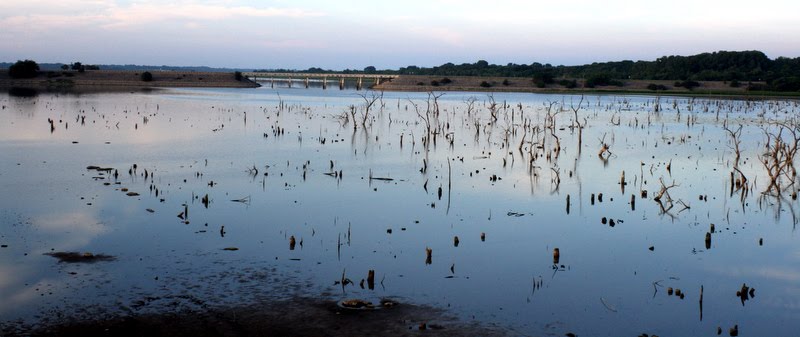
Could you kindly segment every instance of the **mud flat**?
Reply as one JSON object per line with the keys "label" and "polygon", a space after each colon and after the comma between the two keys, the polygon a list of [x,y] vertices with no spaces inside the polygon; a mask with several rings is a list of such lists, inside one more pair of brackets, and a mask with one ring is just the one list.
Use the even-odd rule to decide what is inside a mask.
{"label": "mud flat", "polygon": [[200,311],[183,311],[175,312],[166,310],[159,313],[135,315],[123,315],[108,317],[72,317],[51,325],[30,330],[19,328],[3,332],[5,336],[292,336],[414,336],[418,335],[439,336],[503,336],[509,334],[500,329],[481,326],[476,323],[461,322],[445,315],[441,310],[429,307],[398,303],[390,307],[375,309],[344,309],[336,301],[305,298],[296,298],[291,300],[255,304],[246,306],[213,308]]}

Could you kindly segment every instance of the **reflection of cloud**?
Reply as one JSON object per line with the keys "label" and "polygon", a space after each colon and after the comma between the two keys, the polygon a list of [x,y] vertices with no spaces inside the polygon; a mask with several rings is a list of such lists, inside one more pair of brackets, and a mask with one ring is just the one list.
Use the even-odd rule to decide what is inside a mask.
{"label": "reflection of cloud", "polygon": [[[45,278],[38,280],[35,284],[24,285],[21,277],[16,277],[8,275],[13,273],[4,272],[0,279],[0,288],[3,294],[8,294],[9,296],[0,298],[0,314],[6,315],[17,313],[19,308],[29,304],[40,298],[42,293],[57,289],[62,289],[64,282],[60,280]],[[21,271],[17,269],[13,274],[19,274]]]}
{"label": "reflection of cloud", "polygon": [[800,271],[794,269],[789,267],[768,266],[764,267],[758,267],[738,269],[727,269],[717,268],[710,270],[712,271],[726,276],[742,278],[757,277],[764,278],[776,281],[791,282],[791,283],[800,282]]}
{"label": "reflection of cloud", "polygon": [[59,246],[54,248],[58,249],[74,249],[85,245],[95,237],[107,231],[107,227],[98,221],[93,215],[86,212],[76,211],[69,213],[43,215],[33,219],[32,223],[37,226],[39,230],[58,235],[58,239],[53,242]]}

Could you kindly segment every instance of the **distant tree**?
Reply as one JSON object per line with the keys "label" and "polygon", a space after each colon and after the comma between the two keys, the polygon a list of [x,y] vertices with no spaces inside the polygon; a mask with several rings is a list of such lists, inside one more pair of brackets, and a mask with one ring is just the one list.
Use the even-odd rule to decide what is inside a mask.
{"label": "distant tree", "polygon": [[241,81],[243,78],[243,76],[241,72],[240,71],[236,71],[234,74],[235,80],[237,81]]}
{"label": "distant tree", "polygon": [[533,80],[537,87],[544,88],[547,84],[551,84],[555,82],[553,73],[549,71],[537,71],[533,76]]}
{"label": "distant tree", "polygon": [[510,81],[509,83],[508,79],[503,79],[505,80],[501,83],[505,86],[506,86],[510,85]]}
{"label": "distant tree", "polygon": [[72,64],[71,67],[72,70],[80,70],[82,66],[82,63],[80,62],[76,62]]}
{"label": "distant tree", "polygon": [[660,90],[667,90],[667,87],[663,85],[651,83],[647,86],[648,91],[649,90],[657,91]]}
{"label": "distant tree", "polygon": [[144,71],[140,76],[141,80],[145,82],[149,82],[153,80],[153,76],[150,72]]}
{"label": "distant tree", "polygon": [[435,80],[432,80],[430,83],[431,86],[438,86],[440,85],[439,81]]}
{"label": "distant tree", "polygon": [[452,83],[452,80],[446,77],[444,78],[442,78],[439,82],[444,85],[446,85]]}
{"label": "distant tree", "polygon": [[484,60],[480,60],[476,62],[475,65],[478,68],[487,68],[489,65],[490,64],[486,61]]}
{"label": "distant tree", "polygon": [[771,85],[775,90],[780,91],[800,91],[800,77],[790,76],[786,77],[782,77],[772,81]]}
{"label": "distant tree", "polygon": [[69,66],[70,65],[65,64],[61,65],[61,69],[67,71],[65,70],[69,70]]}
{"label": "distant tree", "polygon": [[22,61],[20,60],[10,66],[8,72],[10,77],[15,78],[32,78],[37,76],[39,69],[39,65],[34,61],[30,60],[26,60]]}
{"label": "distant tree", "polygon": [[741,84],[740,83],[738,80],[734,79],[729,84],[729,86],[733,88],[736,88],[740,87]]}
{"label": "distant tree", "polygon": [[364,68],[363,72],[367,74],[372,74],[376,73],[377,70],[376,69],[374,66],[368,66]]}
{"label": "distant tree", "polygon": [[480,84],[481,87],[488,88],[492,86],[492,84],[490,84],[490,83],[486,81],[482,81]]}

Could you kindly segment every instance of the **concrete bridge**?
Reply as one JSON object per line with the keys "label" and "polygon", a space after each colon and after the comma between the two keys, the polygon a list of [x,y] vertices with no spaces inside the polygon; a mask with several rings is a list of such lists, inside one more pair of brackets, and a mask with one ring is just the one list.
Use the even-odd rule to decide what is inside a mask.
{"label": "concrete bridge", "polygon": [[338,83],[340,91],[344,89],[346,80],[354,81],[357,90],[361,90],[366,82],[375,85],[397,78],[400,75],[378,74],[355,74],[333,73],[290,73],[268,72],[244,72],[241,74],[249,79],[257,82],[260,80],[269,81],[274,88],[274,82],[286,82],[291,89],[294,82],[299,82],[307,88],[312,79],[316,82],[321,82],[323,89],[327,89],[329,81],[333,81],[333,83]]}

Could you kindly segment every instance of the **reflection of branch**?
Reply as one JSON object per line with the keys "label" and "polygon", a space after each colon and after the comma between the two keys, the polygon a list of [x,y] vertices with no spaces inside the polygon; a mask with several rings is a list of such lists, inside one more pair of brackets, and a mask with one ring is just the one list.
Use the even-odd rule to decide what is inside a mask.
{"label": "reflection of branch", "polygon": [[[663,178],[660,178],[659,181],[661,185],[660,191],[654,196],[653,200],[657,202],[660,207],[662,214],[666,214],[675,220],[675,216],[668,212],[674,207],[674,203],[669,193],[669,189],[679,186],[673,182],[672,184],[668,186],[663,182]],[[678,200],[678,203],[681,203],[684,207],[679,212],[689,208],[682,200]]]}
{"label": "reflection of branch", "polygon": [[555,187],[551,190],[551,193],[553,193],[559,190],[560,182],[560,174],[558,169],[556,168],[558,167],[551,167],[551,171],[555,174],[555,178],[551,178],[551,183],[555,183]]}
{"label": "reflection of branch", "polygon": [[247,196],[242,198],[237,199],[233,199],[230,201],[234,202],[237,202],[242,203],[248,205],[250,204],[251,196]]}

